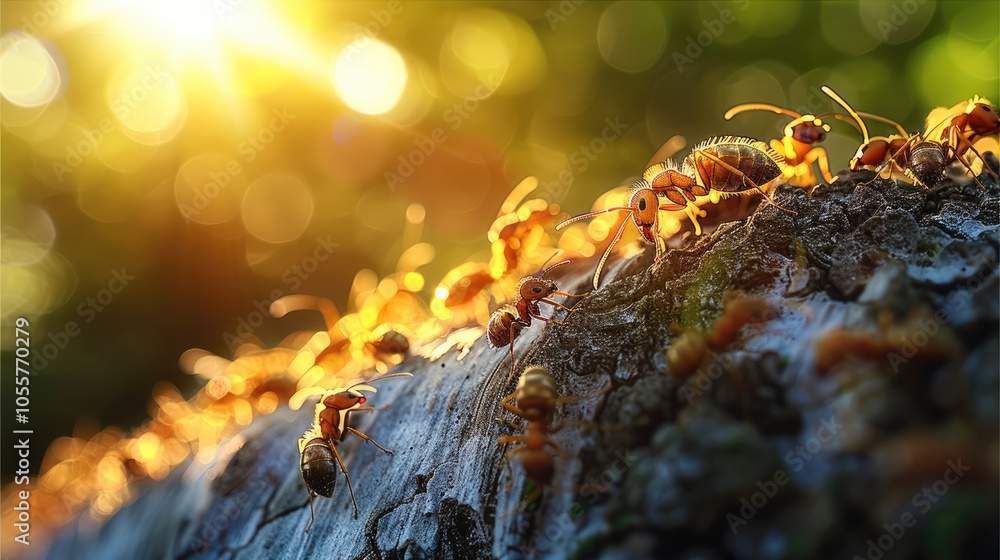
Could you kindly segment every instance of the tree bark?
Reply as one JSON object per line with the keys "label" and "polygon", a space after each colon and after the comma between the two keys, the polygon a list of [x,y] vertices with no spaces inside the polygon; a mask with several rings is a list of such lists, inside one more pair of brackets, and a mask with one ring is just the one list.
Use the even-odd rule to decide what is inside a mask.
{"label": "tree bark", "polygon": [[[69,529],[50,548],[50,558],[648,558],[861,558],[887,533],[896,557],[996,555],[998,407],[1000,188],[985,175],[986,193],[973,184],[925,189],[878,180],[863,172],[817,188],[810,197],[802,189],[780,187],[776,199],[797,217],[762,203],[754,214],[697,238],[687,235],[656,264],[649,252],[612,263],[600,289],[581,299],[566,326],[535,323],[516,339],[517,370],[529,364],[545,365],[557,381],[559,394],[581,399],[558,408],[555,423],[590,421],[604,427],[567,427],[552,436],[559,449],[554,480],[531,504],[522,503],[532,489],[519,465],[503,459],[516,445],[498,446],[497,437],[517,433],[497,417],[523,424],[499,405],[514,388],[507,351],[490,349],[482,337],[463,358],[454,353],[437,360],[409,359],[397,370],[413,372],[414,379],[386,381],[371,401],[380,410],[353,416],[353,425],[395,453],[389,456],[354,436],[340,444],[360,508],[356,520],[342,475],[331,499],[316,498],[316,521],[310,534],[308,497],[299,470],[297,439],[313,420],[311,406],[258,418],[244,431],[238,451],[206,467],[180,468],[113,517],[96,536]],[[700,355],[695,374],[673,371],[670,350],[688,332],[713,333],[728,301],[742,297],[762,299],[773,312],[740,328],[735,341]],[[560,289],[586,291],[592,273],[587,262],[574,264],[559,281]],[[947,493],[926,505],[914,496],[940,482],[956,461],[970,469],[944,482]],[[903,527],[902,513],[913,514],[915,525]]]}

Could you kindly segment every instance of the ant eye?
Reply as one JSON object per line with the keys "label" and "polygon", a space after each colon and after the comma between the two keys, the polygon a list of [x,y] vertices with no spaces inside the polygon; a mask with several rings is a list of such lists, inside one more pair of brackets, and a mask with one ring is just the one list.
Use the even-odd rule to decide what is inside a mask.
{"label": "ant eye", "polygon": [[542,288],[539,286],[535,286],[537,287],[532,288],[532,290],[534,293],[538,293],[542,292]]}
{"label": "ant eye", "polygon": [[642,197],[638,202],[638,209],[641,211],[645,211],[647,205],[646,204],[646,200]]}

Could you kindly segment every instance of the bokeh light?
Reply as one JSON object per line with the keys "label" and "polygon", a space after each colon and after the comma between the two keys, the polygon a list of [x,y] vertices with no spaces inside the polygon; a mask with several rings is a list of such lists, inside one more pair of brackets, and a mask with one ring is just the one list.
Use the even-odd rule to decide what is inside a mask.
{"label": "bokeh light", "polygon": [[243,221],[248,233],[263,241],[270,243],[286,243],[299,237],[307,228],[314,212],[314,204],[312,195],[307,185],[294,176],[276,174],[262,177],[249,185],[243,198],[242,209]]}
{"label": "bokeh light", "polygon": [[350,44],[339,53],[336,59],[333,71],[333,80],[336,91],[348,106],[359,112],[373,115],[388,112],[398,103],[407,83],[407,71],[405,62],[399,52],[391,46],[379,40],[363,38]]}
{"label": "bokeh light", "polygon": [[4,33],[0,40],[0,92],[7,101],[22,107],[37,107],[51,102],[59,93],[63,85],[64,77],[59,65],[46,47],[38,39],[19,31]]}
{"label": "bokeh light", "polygon": [[661,7],[652,3],[626,1],[622,0],[609,5],[602,14],[597,34],[597,42],[600,53],[606,62],[613,67],[624,72],[638,72],[648,69],[661,55],[668,39],[667,25]]}

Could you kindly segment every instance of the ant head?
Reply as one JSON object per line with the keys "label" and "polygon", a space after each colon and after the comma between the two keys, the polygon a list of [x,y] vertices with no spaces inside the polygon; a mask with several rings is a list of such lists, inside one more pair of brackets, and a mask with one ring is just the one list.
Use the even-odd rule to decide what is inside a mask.
{"label": "ant head", "polygon": [[653,190],[646,188],[641,188],[634,191],[629,201],[632,218],[637,228],[644,240],[650,243],[656,243],[656,227],[658,219],[658,198]]}
{"label": "ant head", "polygon": [[982,135],[990,135],[1000,133],[1000,118],[995,109],[988,103],[980,102],[972,104],[967,111],[969,115],[969,124],[975,133]]}
{"label": "ant head", "polygon": [[355,409],[366,403],[367,399],[362,391],[376,392],[375,388],[369,385],[363,384],[357,384],[348,388],[339,388],[329,392],[324,396],[321,402],[327,407],[342,411]]}
{"label": "ant head", "polygon": [[789,124],[785,130],[785,134],[797,141],[806,144],[812,144],[822,142],[826,139],[826,134],[830,129],[829,125],[822,123],[822,120],[811,115],[806,115]]}
{"label": "ant head", "polygon": [[521,280],[518,288],[520,297],[526,300],[536,300],[547,297],[557,290],[555,282],[550,279],[534,276],[528,276]]}

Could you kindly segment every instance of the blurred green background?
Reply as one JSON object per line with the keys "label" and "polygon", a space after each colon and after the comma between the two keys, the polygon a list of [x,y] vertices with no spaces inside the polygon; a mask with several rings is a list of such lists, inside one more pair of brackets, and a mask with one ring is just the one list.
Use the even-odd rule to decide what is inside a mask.
{"label": "blurred green background", "polygon": [[[347,310],[352,283],[361,269],[389,275],[416,234],[435,248],[434,260],[417,268],[411,286],[429,299],[442,275],[465,260],[489,260],[486,231],[509,190],[528,174],[540,178],[540,193],[572,213],[586,211],[598,195],[635,177],[658,147],[675,133],[687,137],[687,148],[710,135],[738,134],[766,140],[780,135],[786,119],[769,113],[744,114],[727,123],[721,114],[734,104],[757,100],[815,114],[836,108],[818,89],[829,84],[857,109],[882,114],[916,132],[932,107],[954,105],[978,93],[996,101],[998,94],[998,4],[994,2],[877,1],[785,2],[257,2],[250,0],[136,2],[43,0],[3,2],[0,24],[0,123],[2,127],[2,239],[3,395],[11,396],[13,320],[28,316],[37,370],[31,384],[33,443],[39,452],[54,437],[111,425],[132,427],[146,417],[152,387],[166,379],[190,395],[200,382],[180,372],[176,360],[187,348],[200,347],[228,357],[227,334],[232,335],[278,292],[325,295]],[[861,140],[851,127],[836,122],[826,144],[834,171],[844,168]],[[318,317],[291,317],[254,324],[253,334],[271,345],[296,328],[320,327]],[[415,202],[426,212],[422,229],[407,228],[406,211]],[[3,480],[12,478],[12,461],[4,461]]]}

